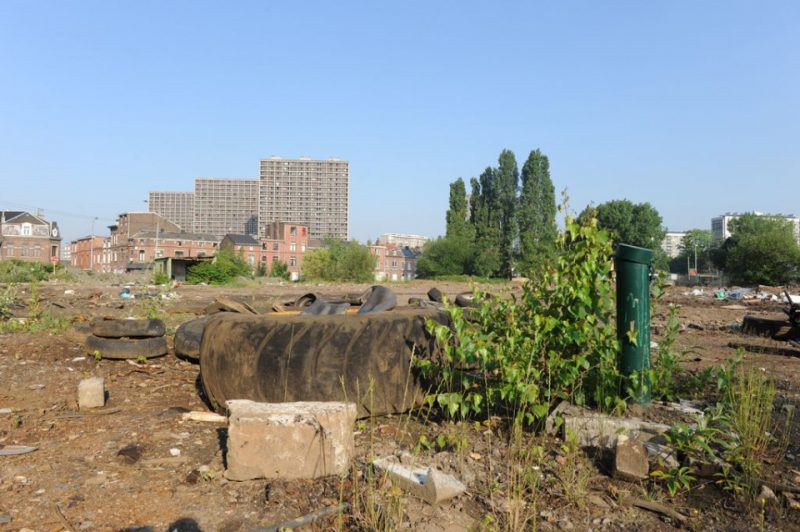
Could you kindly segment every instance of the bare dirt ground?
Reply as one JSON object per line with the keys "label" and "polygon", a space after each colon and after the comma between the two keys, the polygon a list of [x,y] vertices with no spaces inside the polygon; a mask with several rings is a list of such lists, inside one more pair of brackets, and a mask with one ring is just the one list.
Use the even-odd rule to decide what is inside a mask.
{"label": "bare dirt ground", "polygon": [[[182,412],[209,410],[197,391],[198,366],[169,355],[140,364],[114,360],[94,360],[81,345],[82,336],[71,329],[58,334],[17,332],[0,335],[0,410],[0,438],[0,445],[28,445],[38,450],[19,456],[0,456],[0,530],[254,530],[348,502],[353,509],[314,524],[313,529],[365,529],[390,526],[431,531],[490,528],[509,503],[493,496],[490,486],[507,478],[508,447],[493,424],[424,422],[406,414],[360,421],[356,428],[357,460],[349,477],[306,481],[268,481],[228,482],[224,477],[224,426],[181,420]],[[585,459],[587,470],[578,477],[587,490],[572,498],[562,472],[566,460],[575,460],[556,441],[536,436],[530,443],[544,446],[547,454],[541,486],[526,498],[535,503],[535,527],[544,530],[670,530],[680,524],[654,513],[620,504],[626,493],[655,500],[688,516],[686,528],[715,530],[800,529],[800,512],[784,507],[760,511],[742,505],[711,481],[701,483],[689,493],[672,498],[648,485],[612,480],[601,458]],[[44,283],[38,288],[41,308],[78,325],[96,316],[143,317],[154,313],[164,318],[171,332],[220,295],[233,297],[261,311],[305,293],[340,294],[362,291],[367,286],[264,284],[243,288],[180,286],[169,299],[142,297],[130,301],[119,298],[120,285],[96,281],[77,284]],[[671,288],[664,301],[678,305],[682,330],[677,343],[692,350],[684,365],[691,370],[723,363],[735,354],[730,341],[745,342],[767,348],[765,353],[746,353],[745,362],[776,380],[779,392],[778,405],[797,404],[800,393],[800,350],[787,349],[787,344],[743,336],[730,325],[740,323],[745,314],[782,318],[780,302],[744,302],[745,309],[723,309],[733,302],[686,295],[686,288]],[[372,458],[404,451],[416,452],[418,462],[433,465],[465,482],[468,493],[435,508],[389,489],[381,504],[362,504],[362,497],[370,495],[368,464]],[[800,487],[800,442],[795,424],[787,453],[769,466],[768,477],[777,484]],[[95,411],[77,410],[77,382],[89,376],[104,376],[108,395],[106,407]],[[471,288],[466,284],[415,282],[390,285],[402,305],[436,286],[450,297]],[[661,304],[652,321],[657,342],[666,320],[666,304]],[[418,447],[422,434],[430,441],[445,435],[446,444]],[[158,289],[139,284],[133,293],[158,295]],[[30,296],[22,285],[16,297],[24,304]],[[487,289],[497,292],[517,286],[490,285]],[[382,512],[380,518],[369,515],[371,510]],[[769,348],[785,350],[775,355]]]}

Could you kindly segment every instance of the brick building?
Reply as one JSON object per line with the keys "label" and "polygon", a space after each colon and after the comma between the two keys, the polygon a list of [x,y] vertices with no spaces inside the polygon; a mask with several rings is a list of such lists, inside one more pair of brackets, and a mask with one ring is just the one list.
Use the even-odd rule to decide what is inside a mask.
{"label": "brick building", "polygon": [[416,269],[417,259],[420,254],[418,250],[410,248],[406,246],[398,246],[391,244],[385,245],[373,245],[368,247],[376,259],[375,274],[375,281],[392,281],[411,280],[416,277]]}
{"label": "brick building", "polygon": [[0,260],[16,259],[26,261],[51,263],[51,256],[60,259],[61,236],[57,223],[48,221],[40,214],[35,215],[24,211],[0,211]]}
{"label": "brick building", "polygon": [[269,276],[274,262],[281,261],[287,265],[291,277],[294,281],[299,278],[302,267],[303,256],[307,249],[309,241],[309,231],[307,226],[278,222],[272,222],[265,227],[265,238],[257,239],[249,235],[233,234],[226,235],[220,245],[220,249],[230,249],[235,253],[241,255],[248,264],[255,269],[262,268]]}
{"label": "brick building", "polygon": [[69,243],[71,265],[77,268],[99,272],[107,272],[111,271],[111,267],[109,254],[110,242],[110,238],[94,235],[96,236],[86,236]]}

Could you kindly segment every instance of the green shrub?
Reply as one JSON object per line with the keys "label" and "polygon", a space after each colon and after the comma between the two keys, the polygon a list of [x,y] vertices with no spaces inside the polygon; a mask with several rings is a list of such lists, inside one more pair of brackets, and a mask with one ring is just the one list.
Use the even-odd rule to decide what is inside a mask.
{"label": "green shrub", "polygon": [[290,274],[287,263],[279,260],[273,262],[272,267],[270,273],[270,277],[276,278],[280,278],[285,280],[289,280]]}
{"label": "green shrub", "polygon": [[167,285],[170,281],[169,275],[164,271],[160,270],[154,273],[152,282],[156,285]]}
{"label": "green shrub", "polygon": [[558,255],[553,268],[542,273],[538,282],[527,281],[520,297],[502,298],[475,294],[483,301],[467,321],[461,308],[448,307],[453,326],[440,326],[432,322],[427,325],[442,349],[441,359],[418,361],[423,374],[439,384],[439,390],[429,397],[429,402],[440,407],[445,414],[456,417],[500,415],[510,417],[522,416],[527,423],[543,419],[558,400],[567,399],[579,404],[591,403],[603,410],[625,407],[619,395],[620,378],[616,365],[618,346],[614,324],[614,290],[610,277],[612,248],[608,234],[598,228],[595,219],[586,216],[580,223],[567,215],[564,232],[558,238]]}
{"label": "green shrub", "polygon": [[227,250],[220,250],[212,261],[204,262],[188,268],[186,280],[190,284],[198,284],[204,282],[210,284],[225,284],[230,282],[240,276],[251,276],[252,272],[250,266],[245,262],[243,258]]}
{"label": "green shrub", "polygon": [[46,280],[49,276],[52,268],[50,265],[40,262],[30,262],[13,259],[9,260],[0,261],[0,282],[5,283],[26,283],[42,281]]}

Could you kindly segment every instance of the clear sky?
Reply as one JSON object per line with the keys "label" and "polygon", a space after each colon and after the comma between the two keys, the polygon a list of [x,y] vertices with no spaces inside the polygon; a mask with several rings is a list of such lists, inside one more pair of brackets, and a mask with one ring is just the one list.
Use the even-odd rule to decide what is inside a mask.
{"label": "clear sky", "polygon": [[93,217],[99,217],[95,231],[101,235],[121,211],[145,210],[148,190],[192,191],[195,176],[257,177],[260,157],[339,157],[351,161],[350,234],[363,241],[387,231],[433,235],[443,233],[450,181],[476,176],[507,147],[516,153],[520,168],[531,149],[540,148],[549,156],[555,189],[568,188],[573,210],[621,197],[655,205],[670,230],[710,227],[710,217],[729,211],[800,212],[800,2],[683,1],[367,2],[36,1],[0,0],[0,209],[43,210],[60,224],[66,240],[89,234]]}

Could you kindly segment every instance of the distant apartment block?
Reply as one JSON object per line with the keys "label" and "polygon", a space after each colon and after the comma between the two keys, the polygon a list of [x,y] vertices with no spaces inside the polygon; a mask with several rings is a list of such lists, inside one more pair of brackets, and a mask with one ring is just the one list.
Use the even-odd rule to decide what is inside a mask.
{"label": "distant apartment block", "polygon": [[678,256],[681,250],[680,248],[681,244],[686,236],[686,232],[667,232],[661,245],[662,249],[669,258],[674,258]]}
{"label": "distant apartment block", "polygon": [[[733,213],[729,212],[719,216],[712,218],[711,223],[712,234],[715,241],[725,240],[731,236],[731,222],[746,213]],[[768,214],[755,211],[748,214],[753,214],[757,216],[764,216],[774,218],[783,219],[791,223],[793,227],[796,240],[800,243],[800,219],[792,214]]]}
{"label": "distant apartment block", "polygon": [[259,191],[259,181],[249,179],[197,178],[195,182],[194,203],[194,221],[193,232],[212,234],[216,235],[221,239],[224,235],[232,233],[258,235]]}
{"label": "distant apartment block", "polygon": [[345,240],[348,235],[349,182],[349,162],[340,159],[313,160],[309,158],[285,159],[276,157],[260,160],[260,180],[258,204],[258,226],[261,237],[265,234],[266,226],[272,222],[283,222],[307,225],[311,239],[322,239],[329,236]]}
{"label": "distant apartment block", "polygon": [[34,262],[43,262],[50,263],[53,257],[60,261],[61,236],[57,223],[46,220],[41,213],[34,214],[24,211],[0,211],[0,261],[11,259]]}
{"label": "distant apartment block", "polygon": [[407,247],[413,249],[423,247],[428,240],[428,237],[419,235],[399,233],[383,233],[378,239],[378,243],[384,245],[391,244],[400,247]]}
{"label": "distant apartment block", "polygon": [[192,192],[167,192],[155,191],[149,193],[149,197],[148,201],[149,211],[157,213],[178,225],[184,231],[190,232],[194,231],[195,204],[195,194]]}
{"label": "distant apartment block", "polygon": [[166,218],[157,213],[151,212],[128,212],[119,215],[116,223],[109,226],[110,234],[108,247],[110,270],[117,273],[124,272],[129,268],[130,263],[137,262],[145,262],[145,260],[153,260],[153,256],[147,258],[139,253],[140,249],[137,239],[137,234],[143,231],[163,232],[180,232],[180,227]]}

